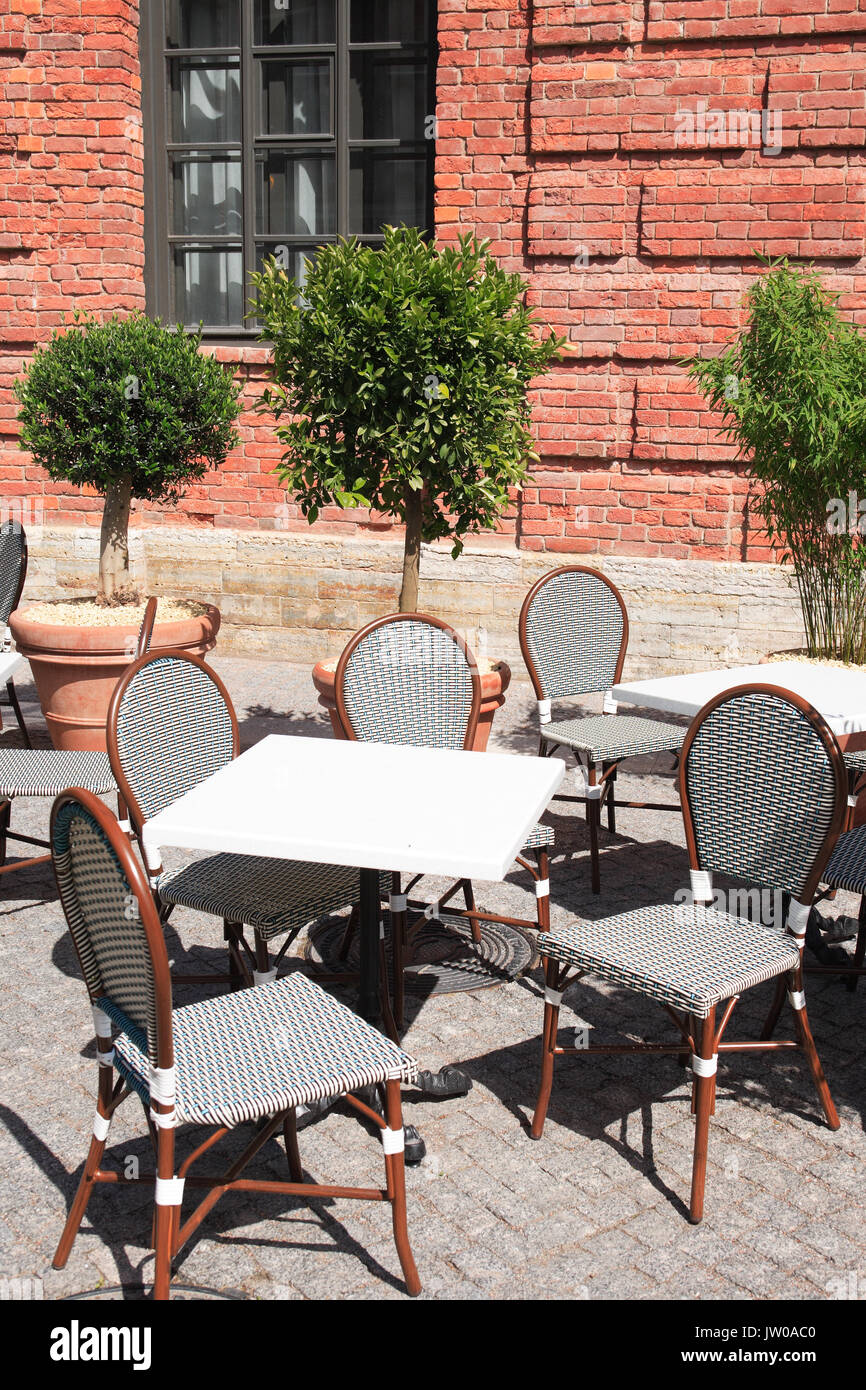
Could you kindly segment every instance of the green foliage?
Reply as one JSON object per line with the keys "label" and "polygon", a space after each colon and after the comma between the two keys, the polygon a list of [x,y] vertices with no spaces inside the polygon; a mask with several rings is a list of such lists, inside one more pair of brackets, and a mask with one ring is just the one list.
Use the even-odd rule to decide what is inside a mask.
{"label": "green foliage", "polygon": [[379,250],[351,240],[320,248],[301,292],[273,261],[254,280],[263,338],[273,344],[272,386],[265,392],[261,408],[275,412],[284,453],[279,474],[312,523],[325,505],[370,507],[403,521],[412,493],[422,497],[421,535],[426,542],[449,536],[458,555],[464,535],[493,527],[508,502],[508,490],[520,485],[533,458],[527,384],[544,370],[562,343],[553,334],[540,338],[524,301],[525,285],[519,276],[506,274],[487,253],[487,245],[464,236],[457,247],[437,249],[412,228],[387,228]]}
{"label": "green foliage", "polygon": [[101,322],[77,313],[70,324],[54,333],[46,346],[37,350],[23,378],[14,385],[19,400],[20,442],[53,479],[91,485],[104,494],[129,479],[134,498],[175,502],[186,485],[221,463],[238,439],[233,424],[239,412],[240,387],[233,382],[231,371],[200,351],[200,335],[171,330],[141,314]]}
{"label": "green foliage", "polygon": [[833,519],[851,493],[866,494],[866,338],[840,316],[836,295],[826,289],[814,269],[793,266],[786,260],[768,263],[769,273],[758,278],[747,295],[748,324],[726,351],[710,360],[693,359],[684,364],[711,406],[723,415],[724,428],[757,485],[749,505],[794,567],[801,598],[810,654],[859,661],[866,659],[866,547],[857,527],[856,506],[853,526],[833,526]]}

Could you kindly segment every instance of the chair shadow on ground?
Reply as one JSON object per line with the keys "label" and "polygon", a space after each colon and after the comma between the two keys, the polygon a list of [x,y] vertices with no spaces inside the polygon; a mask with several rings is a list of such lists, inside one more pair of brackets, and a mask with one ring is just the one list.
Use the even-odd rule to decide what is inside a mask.
{"label": "chair shadow on ground", "polygon": [[[396,1289],[404,1290],[403,1278],[387,1269],[347,1231],[331,1209],[340,1204],[329,1198],[302,1199],[285,1193],[227,1193],[192,1235],[173,1263],[173,1277],[181,1282],[184,1262],[202,1240],[284,1250],[287,1262],[286,1283],[290,1283],[292,1254],[304,1252],[351,1255],[375,1278]],[[150,1238],[154,1195],[150,1185],[111,1184],[96,1186],[78,1236],[94,1233],[115,1258],[121,1287],[132,1298],[143,1297],[152,1280]],[[56,1241],[60,1236],[86,1159],[87,1137],[79,1135],[82,1151],[77,1165],[71,1172],[17,1112],[0,1103],[0,1123],[58,1191]],[[156,1162],[136,1096],[125,1101],[119,1115],[125,1115],[124,1125],[135,1124],[132,1114],[137,1110],[142,1134],[108,1145],[102,1167],[122,1171],[133,1166],[141,1173],[153,1171]],[[209,1165],[207,1157],[193,1169],[194,1173],[225,1172],[254,1136],[254,1126],[247,1122],[229,1133],[215,1148]],[[283,1142],[273,1137],[255,1156],[247,1173],[250,1177],[286,1181],[290,1180]],[[282,1240],[235,1234],[242,1227],[283,1219],[287,1238]],[[177,1128],[178,1163],[183,1159],[210,1130],[189,1125]],[[381,1149],[376,1139],[368,1139],[370,1185],[380,1185],[384,1178]],[[315,1224],[333,1239],[331,1246],[292,1237],[298,1225]],[[191,1188],[198,1195],[184,1202],[184,1220],[204,1193]],[[78,1246],[72,1252],[67,1269],[73,1269]],[[358,1124],[358,1143],[364,1143],[364,1129]],[[312,1182],[317,1179],[304,1167],[305,1176]],[[303,1162],[303,1130],[299,1137]],[[299,1221],[296,1213],[309,1213]],[[128,1252],[137,1248],[138,1258]]]}
{"label": "chair shadow on ground", "polygon": [[249,705],[243,713],[238,712],[238,720],[241,750],[244,751],[268,735],[332,738],[333,734],[329,717],[324,710],[305,713],[301,711],[277,711],[268,705]]}
{"label": "chair shadow on ground", "polygon": [[[681,1068],[675,1055],[585,1055],[558,1057],[546,1125],[560,1125],[610,1148],[687,1217],[688,1181],[674,1191],[657,1170],[657,1157],[663,1168],[664,1129],[656,1144],[652,1118],[660,1106],[675,1105],[684,1119],[690,1115],[690,1071]],[[827,1128],[805,1056],[801,1053],[739,1054],[723,1058],[718,1077],[718,1100],[721,1107],[733,1101],[757,1116],[755,1141],[761,1145],[761,1128],[767,1124],[762,1146],[773,1151],[773,1111],[823,1131],[827,1140],[844,1146],[845,1125],[852,1123],[851,1113],[866,1115],[866,1081],[827,1044],[822,1050],[820,1032],[812,1018],[818,1048],[843,1125],[837,1136]],[[543,1006],[543,976],[538,969],[509,987],[524,991],[538,1024],[538,1036],[470,1057],[449,1059],[480,1086],[493,1093],[535,1150],[547,1141],[532,1141],[529,1132],[539,1084]],[[605,995],[588,978],[569,987],[560,1014],[559,1043],[570,1047],[574,1028],[590,1025],[595,1044],[641,1040],[676,1043],[676,1030],[661,1009],[623,989]],[[771,984],[754,988],[735,1012],[728,1038],[757,1038],[772,997]],[[831,990],[829,1003],[836,1019],[846,1004],[853,1021],[855,1005],[840,980],[828,976],[813,992]],[[783,1013],[775,1037],[794,1037],[791,1018]],[[641,1137],[638,1147],[629,1139],[629,1130],[639,1116]],[[711,1119],[709,1158],[713,1164],[713,1123]]]}

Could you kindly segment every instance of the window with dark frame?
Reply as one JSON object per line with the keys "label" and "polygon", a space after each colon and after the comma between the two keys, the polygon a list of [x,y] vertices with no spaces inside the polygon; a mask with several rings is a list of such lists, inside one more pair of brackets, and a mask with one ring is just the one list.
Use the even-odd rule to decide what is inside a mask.
{"label": "window with dark frame", "polygon": [[145,213],[147,301],[150,314],[223,336],[254,335],[256,326],[243,316],[249,310],[250,275],[270,255],[303,285],[305,261],[323,244],[348,236],[377,245],[387,223],[432,229],[435,122],[435,0],[141,0],[141,46],[145,124]]}

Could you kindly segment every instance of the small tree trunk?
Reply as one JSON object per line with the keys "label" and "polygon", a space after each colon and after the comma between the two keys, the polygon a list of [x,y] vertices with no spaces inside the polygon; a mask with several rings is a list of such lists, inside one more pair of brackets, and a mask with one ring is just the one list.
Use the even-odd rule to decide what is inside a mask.
{"label": "small tree trunk", "polygon": [[98,596],[110,601],[129,585],[129,561],[128,530],[132,493],[131,479],[124,478],[106,491],[101,528]]}
{"label": "small tree trunk", "polygon": [[417,612],[419,583],[423,504],[422,491],[409,490],[406,499],[404,557],[402,583],[399,604],[399,612]]}

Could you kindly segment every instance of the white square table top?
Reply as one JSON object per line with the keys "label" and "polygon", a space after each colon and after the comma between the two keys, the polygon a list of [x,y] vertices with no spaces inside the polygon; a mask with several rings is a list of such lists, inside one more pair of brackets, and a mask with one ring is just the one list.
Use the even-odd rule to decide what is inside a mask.
{"label": "white square table top", "polygon": [[159,848],[170,847],[216,852],[221,851],[380,870],[434,873],[493,881],[502,880],[562,780],[566,764],[560,759],[433,749],[322,738],[269,735],[146,823],[141,838],[149,861],[156,862]]}
{"label": "white square table top", "polygon": [[14,651],[4,651],[0,653],[0,683],[4,683],[9,680],[24,663],[24,658]]}
{"label": "white square table top", "polygon": [[692,717],[710,700],[728,689],[745,684],[771,684],[791,691],[810,703],[824,718],[835,734],[842,735],[866,730],[866,672],[788,661],[781,661],[620,683],[613,688],[613,697],[618,703],[634,705]]}

